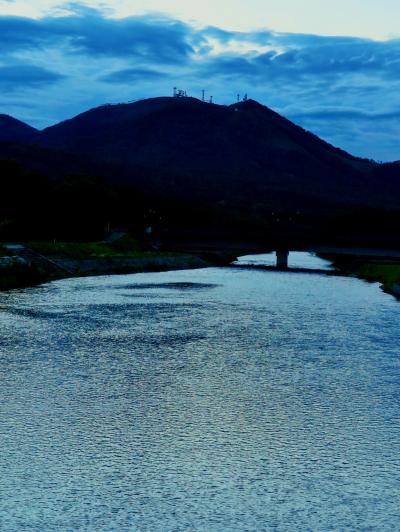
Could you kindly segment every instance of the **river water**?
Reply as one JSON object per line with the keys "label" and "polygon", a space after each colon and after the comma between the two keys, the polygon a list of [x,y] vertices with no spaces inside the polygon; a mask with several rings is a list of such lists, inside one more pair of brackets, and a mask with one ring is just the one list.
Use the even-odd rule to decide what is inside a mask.
{"label": "river water", "polygon": [[0,531],[255,531],[400,530],[400,304],[373,285],[354,279],[319,275],[222,268],[64,280],[29,289],[0,294],[0,363],[1,385],[0,418]]}
{"label": "river water", "polygon": [[[329,261],[322,259],[311,253],[297,252],[290,252],[288,259],[289,267],[294,268],[300,268],[316,270],[333,270],[334,268]],[[233,263],[236,265],[267,266],[276,266],[277,259],[275,253],[269,253],[267,254],[249,255],[240,257]]]}

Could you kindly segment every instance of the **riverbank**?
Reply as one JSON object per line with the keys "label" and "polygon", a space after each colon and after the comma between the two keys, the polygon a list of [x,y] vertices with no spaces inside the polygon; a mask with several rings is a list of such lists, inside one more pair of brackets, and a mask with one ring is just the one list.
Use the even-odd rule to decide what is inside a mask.
{"label": "riverbank", "polygon": [[30,265],[25,261],[19,257],[5,256],[0,256],[0,291],[15,288],[23,288],[39,284],[46,281],[46,276],[35,267]]}
{"label": "riverbank", "polygon": [[[205,251],[183,252],[142,250],[136,240],[126,236],[114,242],[57,243],[41,242],[32,242],[20,245],[0,245],[0,290],[27,287],[62,278],[166,271],[205,268],[211,266],[227,266],[233,261],[232,252]],[[330,261],[335,269],[322,271],[297,269],[303,273],[322,273],[326,275],[337,275],[350,276],[372,282],[379,282],[384,291],[400,299],[400,263],[383,259],[373,259],[356,255],[337,255],[319,254],[320,257]],[[274,266],[258,266],[262,269],[275,270]]]}
{"label": "riverbank", "polygon": [[319,255],[323,258],[330,260],[335,268],[337,270],[345,275],[352,276],[370,282],[379,282],[383,291],[400,299],[400,263],[395,261],[371,259],[366,259],[359,256],[348,256],[346,257],[334,255]]}
{"label": "riverbank", "polygon": [[366,263],[356,269],[355,274],[358,278],[373,282],[377,282],[381,283],[381,288],[386,292],[400,299],[400,264],[376,264]]}
{"label": "riverbank", "polygon": [[147,251],[138,249],[137,245],[126,239],[124,242],[114,243],[93,242],[89,243],[52,243],[44,242],[13,246],[14,257],[6,247],[0,247],[0,290],[31,286],[62,278],[164,271],[202,268],[218,264],[222,259],[217,256],[198,256],[193,254],[163,251]]}

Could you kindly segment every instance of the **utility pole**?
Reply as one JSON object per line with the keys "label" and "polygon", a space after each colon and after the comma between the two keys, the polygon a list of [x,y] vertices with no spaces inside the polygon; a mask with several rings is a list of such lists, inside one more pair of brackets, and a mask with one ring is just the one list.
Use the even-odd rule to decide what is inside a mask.
{"label": "utility pole", "polygon": [[202,100],[204,103],[205,99],[205,91],[203,88],[202,93]]}

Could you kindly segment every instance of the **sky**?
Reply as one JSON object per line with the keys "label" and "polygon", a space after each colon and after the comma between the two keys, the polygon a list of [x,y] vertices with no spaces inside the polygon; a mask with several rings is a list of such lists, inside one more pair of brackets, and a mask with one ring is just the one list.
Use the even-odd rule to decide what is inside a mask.
{"label": "sky", "polygon": [[252,0],[220,0],[196,2],[189,0],[125,0],[61,3],[50,0],[0,0],[0,113],[9,114],[38,128],[42,128],[104,103],[114,103],[172,94],[174,85],[185,90],[191,95],[200,98],[202,89],[219,104],[230,104],[245,93],[333,144],[356,155],[383,161],[400,160],[400,2],[396,0]]}

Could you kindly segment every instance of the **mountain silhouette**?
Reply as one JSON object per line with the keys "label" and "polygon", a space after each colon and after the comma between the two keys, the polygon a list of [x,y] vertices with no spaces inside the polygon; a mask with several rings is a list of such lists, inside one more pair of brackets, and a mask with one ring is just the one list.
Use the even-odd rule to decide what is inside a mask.
{"label": "mountain silhouette", "polygon": [[33,140],[38,132],[36,129],[8,115],[0,114],[0,142],[5,141],[25,142]]}
{"label": "mountain silhouette", "polygon": [[[400,185],[398,164],[381,169],[376,162],[355,157],[333,146],[281,116],[267,107],[251,100],[227,106],[207,103],[190,97],[180,98],[159,97],[127,104],[105,105],[88,111],[39,132],[12,119],[0,121],[0,139],[29,143],[24,149],[24,164],[28,164],[28,150],[32,151],[37,166],[39,159],[45,168],[47,157],[55,174],[58,156],[60,161],[78,161],[85,162],[85,172],[92,163],[110,182],[132,184],[147,193],[218,205],[253,212],[320,210],[345,206],[363,206],[381,208],[398,208]],[[68,171],[68,162],[60,165],[58,172]],[[9,147],[0,149],[0,155],[4,158]]]}

